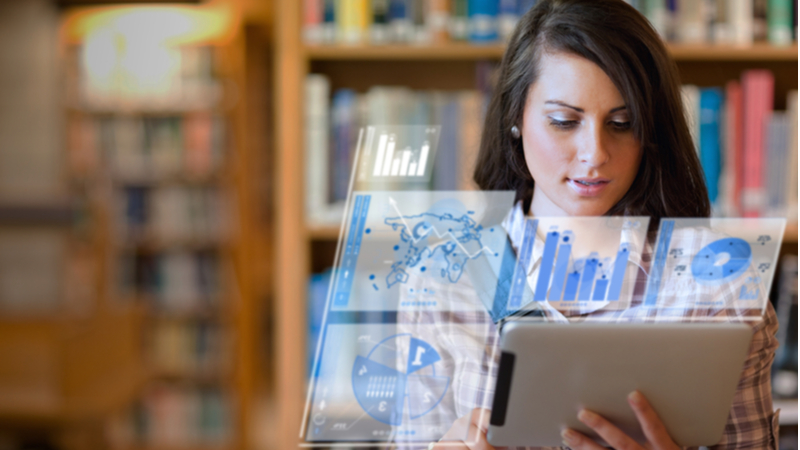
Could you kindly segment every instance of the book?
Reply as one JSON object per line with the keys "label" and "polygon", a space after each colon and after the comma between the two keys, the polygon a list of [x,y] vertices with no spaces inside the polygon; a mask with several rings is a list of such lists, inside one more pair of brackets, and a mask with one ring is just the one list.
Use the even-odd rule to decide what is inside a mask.
{"label": "book", "polygon": [[434,42],[440,43],[448,41],[449,37],[448,28],[450,13],[450,0],[429,0],[429,17],[427,21],[428,31],[431,40]]}
{"label": "book", "polygon": [[337,27],[338,41],[345,44],[357,44],[365,41],[368,28],[369,8],[366,0],[339,0],[336,4],[336,12],[335,14]]}
{"label": "book", "polygon": [[746,217],[757,217],[761,215],[765,200],[765,190],[763,177],[764,149],[765,120],[773,108],[774,88],[774,75],[768,70],[753,69],[743,72],[742,77],[742,91],[744,120],[743,137],[743,164],[741,200],[742,214]]}
{"label": "book", "polygon": [[413,22],[410,13],[410,0],[389,0],[389,19],[390,39],[394,42],[410,42],[413,36]]}
{"label": "book", "polygon": [[469,40],[474,43],[489,43],[498,40],[498,13],[499,13],[497,0],[468,0],[468,16]]}
{"label": "book", "polygon": [[678,4],[677,8],[678,14],[677,40],[682,43],[696,43],[705,42],[708,34],[707,23],[707,4],[705,0],[678,0]]}
{"label": "book", "polygon": [[786,109],[788,117],[788,129],[787,144],[788,162],[786,166],[787,171],[786,178],[786,192],[785,196],[787,208],[787,218],[796,222],[798,217],[798,135],[797,90],[788,91]]}
{"label": "book", "polygon": [[323,43],[334,43],[337,37],[336,0],[323,0],[323,12],[321,28],[321,38]]}
{"label": "book", "polygon": [[305,42],[309,44],[317,44],[323,41],[324,6],[323,0],[303,0],[303,37]]}
{"label": "book", "polygon": [[769,0],[753,0],[753,8],[752,12],[753,20],[753,41],[759,42],[762,41],[766,41],[768,36],[768,29],[767,18],[768,4]]}
{"label": "book", "polygon": [[326,76],[315,74],[310,74],[306,76],[305,89],[305,153],[306,169],[305,176],[306,184],[305,197],[306,217],[314,222],[320,214],[324,215],[328,203],[329,193],[329,180],[328,176],[329,160],[328,150],[330,125],[329,113],[330,83]]}
{"label": "book", "polygon": [[781,111],[772,111],[766,118],[767,123],[764,138],[764,147],[765,155],[763,179],[764,179],[766,201],[763,214],[768,217],[786,217],[786,199],[787,173],[786,168],[789,156],[787,140],[789,127],[786,113]]}
{"label": "book", "polygon": [[666,4],[664,0],[642,0],[640,7],[640,11],[642,11],[653,27],[664,40],[667,40],[669,31],[668,24],[669,20]]}
{"label": "book", "polygon": [[747,45],[753,43],[753,0],[730,0],[727,5],[726,13],[732,35],[731,40],[738,45]]}
{"label": "book", "polygon": [[682,85],[681,90],[684,112],[695,149],[699,155],[700,147],[700,123],[699,119],[700,103],[700,89],[694,85]]}
{"label": "book", "polygon": [[724,118],[723,136],[722,167],[720,182],[720,193],[719,210],[722,216],[733,217],[740,217],[740,197],[742,177],[742,125],[743,117],[742,108],[741,85],[737,80],[731,80],[725,85]]}
{"label": "book", "polygon": [[699,141],[700,161],[704,173],[710,201],[715,206],[718,200],[720,172],[721,170],[720,135],[721,116],[723,97],[721,88],[701,88],[700,93],[699,105],[700,109],[699,116]]}
{"label": "book", "polygon": [[372,20],[369,27],[369,39],[372,44],[383,44],[389,42],[390,37],[389,32],[389,0],[371,0],[371,8]]}
{"label": "book", "polygon": [[451,12],[448,23],[448,29],[451,39],[457,41],[462,41],[467,39],[469,34],[468,4],[468,0],[451,0]]}
{"label": "book", "polygon": [[520,17],[519,10],[519,0],[499,0],[498,30],[499,34],[499,38],[503,41],[507,41],[510,37],[514,30]]}
{"label": "book", "polygon": [[792,0],[769,0],[767,6],[767,33],[769,42],[775,45],[783,46],[790,45],[793,39],[792,8]]}

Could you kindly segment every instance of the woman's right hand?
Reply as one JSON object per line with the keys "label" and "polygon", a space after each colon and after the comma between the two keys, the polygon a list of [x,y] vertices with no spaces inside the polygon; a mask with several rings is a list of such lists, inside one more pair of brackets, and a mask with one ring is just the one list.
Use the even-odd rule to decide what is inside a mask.
{"label": "woman's right hand", "polygon": [[[466,449],[473,450],[492,450],[496,449],[487,442],[486,437],[489,419],[491,411],[487,409],[475,408],[470,413],[456,420],[452,426],[439,441],[442,445],[435,445],[428,448],[439,450],[462,450]],[[459,443],[462,445],[453,445]]]}

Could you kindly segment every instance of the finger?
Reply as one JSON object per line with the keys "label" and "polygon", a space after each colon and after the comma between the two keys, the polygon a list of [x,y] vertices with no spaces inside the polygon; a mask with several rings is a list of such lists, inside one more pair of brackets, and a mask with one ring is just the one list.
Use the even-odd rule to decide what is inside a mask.
{"label": "finger", "polygon": [[572,450],[606,450],[595,441],[587,436],[577,431],[568,428],[561,431],[561,434],[564,444]]}
{"label": "finger", "polygon": [[666,428],[658,415],[644,396],[639,391],[635,391],[628,395],[628,401],[635,414],[645,436],[650,443],[658,445],[667,443],[674,444],[674,443]]}
{"label": "finger", "polygon": [[472,419],[471,423],[483,431],[484,435],[488,431],[488,427],[491,414],[491,410],[483,408],[477,408],[472,410]]}
{"label": "finger", "polygon": [[470,428],[469,439],[466,443],[470,450],[495,450],[495,447],[488,443],[486,436],[486,431],[473,424],[471,424]]}
{"label": "finger", "polygon": [[591,428],[612,447],[617,450],[638,450],[643,448],[639,444],[606,419],[596,413],[583,409],[578,413],[578,419]]}

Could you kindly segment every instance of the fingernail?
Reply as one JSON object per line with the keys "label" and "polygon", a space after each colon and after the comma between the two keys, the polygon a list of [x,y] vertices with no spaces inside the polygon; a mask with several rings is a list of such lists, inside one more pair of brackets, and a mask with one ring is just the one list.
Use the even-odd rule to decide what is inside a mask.
{"label": "fingernail", "polygon": [[642,395],[637,391],[632,391],[628,396],[628,401],[631,403],[636,406],[640,406],[642,402]]}
{"label": "fingernail", "polygon": [[579,442],[579,438],[578,434],[574,431],[570,429],[565,429],[560,432],[565,444],[569,445],[575,445]]}
{"label": "fingernail", "polygon": [[578,413],[578,419],[584,423],[591,426],[595,424],[598,420],[598,416],[594,413],[590,411],[583,409]]}

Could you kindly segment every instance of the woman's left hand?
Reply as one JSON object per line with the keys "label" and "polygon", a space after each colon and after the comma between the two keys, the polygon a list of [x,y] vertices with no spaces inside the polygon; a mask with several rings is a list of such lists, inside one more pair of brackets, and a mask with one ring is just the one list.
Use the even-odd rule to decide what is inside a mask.
{"label": "woman's left hand", "polygon": [[[610,422],[601,416],[585,409],[578,414],[578,419],[593,430],[604,439],[607,444],[617,450],[652,449],[676,449],[680,448],[671,438],[658,415],[641,393],[635,391],[628,396],[628,401],[638,420],[647,441],[644,447],[624,433]],[[593,450],[605,448],[592,439],[572,429],[565,429],[562,433],[563,442],[572,449],[579,450]]]}

